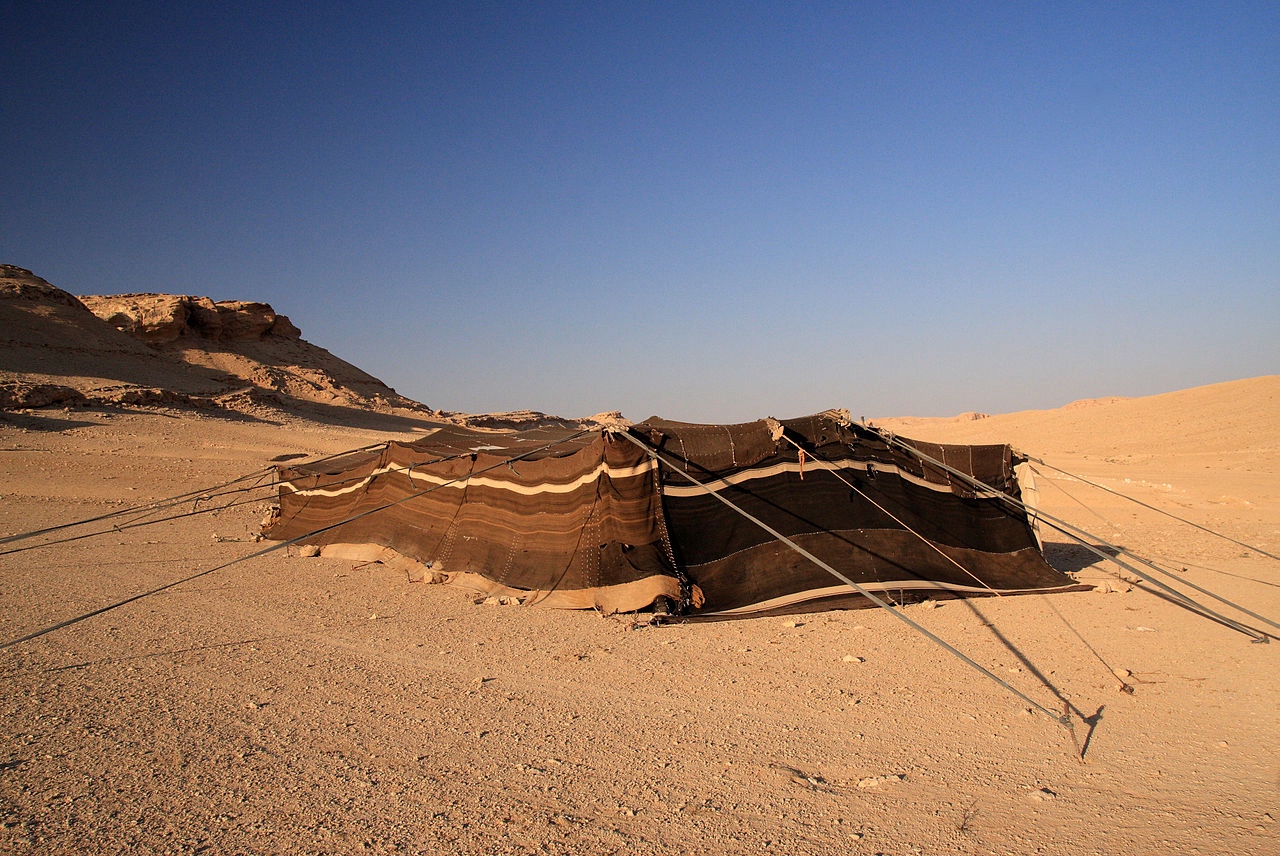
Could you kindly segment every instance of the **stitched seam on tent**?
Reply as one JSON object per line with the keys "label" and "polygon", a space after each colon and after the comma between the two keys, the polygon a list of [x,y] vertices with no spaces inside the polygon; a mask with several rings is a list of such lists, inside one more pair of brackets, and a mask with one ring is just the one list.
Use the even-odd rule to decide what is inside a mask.
{"label": "stitched seam on tent", "polygon": [[518,531],[513,538],[509,548],[506,561],[501,572],[503,580],[507,578],[513,565],[515,555],[521,541],[521,536]]}
{"label": "stitched seam on tent", "polygon": [[441,564],[448,570],[448,561],[451,556],[454,546],[457,532],[459,528],[456,516],[451,522],[449,527],[445,535],[444,544],[440,559]]}

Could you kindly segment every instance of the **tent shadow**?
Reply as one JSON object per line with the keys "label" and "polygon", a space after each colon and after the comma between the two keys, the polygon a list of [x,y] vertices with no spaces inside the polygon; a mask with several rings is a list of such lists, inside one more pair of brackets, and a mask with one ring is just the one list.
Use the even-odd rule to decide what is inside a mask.
{"label": "tent shadow", "polygon": [[1120,550],[1115,547],[1107,545],[1092,545],[1093,549],[1074,542],[1052,542],[1046,541],[1043,545],[1043,553],[1047,562],[1055,569],[1064,573],[1073,574],[1102,564],[1107,560],[1097,555],[1095,550],[1113,558],[1120,554]]}
{"label": "tent shadow", "polygon": [[225,421],[280,426],[285,424],[279,417],[296,416],[332,426],[394,433],[421,433],[440,424],[426,415],[418,416],[380,412],[358,407],[311,402],[274,393],[260,397],[251,392],[250,397],[263,402],[269,409],[265,416],[226,406],[199,406],[187,403],[173,402],[153,407],[90,401],[77,403],[67,410],[59,404],[58,409],[0,412],[0,424],[6,423],[29,430],[55,432],[74,428],[93,427],[99,423],[74,418],[74,412],[163,415],[181,419],[184,413]]}
{"label": "tent shadow", "polygon": [[[1064,573],[1075,574],[1086,569],[1099,567],[1124,554],[1124,548],[1113,545],[1093,544],[1088,547],[1078,543],[1044,542],[1044,555],[1051,566]],[[1154,596],[1167,603],[1208,619],[1225,627],[1246,633],[1255,637],[1255,641],[1264,642],[1268,639],[1280,641],[1280,637],[1271,631],[1248,625],[1244,625],[1198,608],[1198,604],[1183,593],[1181,598],[1148,579],[1136,579],[1128,573],[1118,575],[1134,587]],[[1097,553],[1101,553],[1109,558],[1104,559]]]}

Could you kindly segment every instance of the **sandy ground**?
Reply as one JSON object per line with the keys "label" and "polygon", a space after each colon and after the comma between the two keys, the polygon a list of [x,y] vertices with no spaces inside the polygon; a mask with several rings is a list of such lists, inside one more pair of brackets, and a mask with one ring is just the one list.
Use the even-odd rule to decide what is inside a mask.
{"label": "sandy ground", "polygon": [[[1280,853],[1280,643],[1262,644],[1123,582],[1087,553],[1051,542],[1050,556],[1087,582],[1114,581],[1109,592],[913,604],[901,610],[1049,709],[1073,711],[1073,734],[879,609],[652,627],[625,616],[479,605],[457,589],[414,582],[381,566],[302,556],[288,549],[235,563],[267,545],[253,540],[271,497],[261,490],[181,504],[207,513],[130,529],[104,523],[47,537],[107,530],[97,537],[0,555],[0,626],[5,642],[205,570],[203,576],[0,651],[0,851],[8,853],[886,853]],[[972,420],[883,420],[908,436],[964,442],[1007,440],[1055,465],[1280,554],[1280,378],[1263,378],[1163,396]],[[327,454],[403,434],[411,422],[367,418],[358,429],[281,414],[248,418],[178,410],[47,409],[0,414],[0,536],[93,517],[259,472],[278,454]],[[1187,578],[1274,620],[1280,617],[1280,563],[1042,468],[1043,507],[1111,541],[1169,563]]]}

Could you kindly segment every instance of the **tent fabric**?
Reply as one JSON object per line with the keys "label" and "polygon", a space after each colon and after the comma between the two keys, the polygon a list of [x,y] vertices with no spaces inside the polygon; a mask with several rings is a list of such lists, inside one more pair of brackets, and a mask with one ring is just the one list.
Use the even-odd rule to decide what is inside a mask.
{"label": "tent fabric", "polygon": [[574,432],[547,430],[503,434],[447,427],[415,443],[391,443],[379,452],[326,461],[322,468],[281,467],[280,513],[264,534],[271,539],[290,540],[350,518],[355,518],[306,540],[317,545],[370,544],[389,547],[459,581],[478,577],[490,581],[487,591],[518,590],[534,600],[552,599],[552,605],[594,607],[610,612],[641,609],[661,594],[679,602],[683,592],[663,526],[655,463],[633,445],[604,431],[575,439]]}
{"label": "tent fabric", "polygon": [[[1008,593],[1071,586],[1072,581],[1045,563],[1026,518],[997,497],[983,497],[944,470],[891,446],[879,436],[830,413],[774,423],[774,430],[810,452],[807,466],[792,442],[766,440],[766,423],[737,426],[692,426],[652,419],[638,426],[669,463],[661,472],[668,526],[678,562],[705,593],[704,613],[747,612],[765,603],[780,607],[822,597],[847,597],[851,592],[823,570],[679,474],[686,472],[867,589],[890,592]],[[953,446],[905,441],[925,454],[1016,498],[1018,494],[1014,457],[1008,445]]]}
{"label": "tent fabric", "polygon": [[[269,538],[319,544],[327,555],[385,555],[384,550],[430,565],[434,578],[528,603],[616,612],[643,609],[662,596],[692,615],[729,615],[795,608],[804,603],[853,604],[854,591],[710,494],[710,490],[772,527],[870,591],[963,595],[1070,589],[1073,581],[1046,564],[1025,515],[994,496],[978,494],[950,473],[890,444],[873,431],[851,424],[841,410],[799,419],[768,419],[736,425],[697,425],[652,418],[634,426],[579,433],[558,429],[506,432],[444,427],[420,440],[309,465],[282,466],[279,512],[264,533]],[[907,441],[912,447],[1016,499],[1015,457],[1007,445],[951,446]]]}

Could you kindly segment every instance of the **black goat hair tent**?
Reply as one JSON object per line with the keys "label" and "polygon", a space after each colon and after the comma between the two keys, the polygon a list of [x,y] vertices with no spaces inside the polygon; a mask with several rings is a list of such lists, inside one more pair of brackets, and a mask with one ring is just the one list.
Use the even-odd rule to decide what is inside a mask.
{"label": "black goat hair tent", "polygon": [[930,462],[939,461],[1016,500],[1020,495],[1013,452],[1005,445],[963,446],[889,441],[878,432],[849,422],[843,410],[813,416],[730,425],[693,425],[652,418],[640,424],[579,431],[559,428],[506,432],[443,426],[419,440],[310,464],[280,467],[280,506],[264,533],[270,539],[320,545],[326,555],[411,562],[431,578],[531,604],[618,612],[640,610],[659,602],[691,615],[729,615],[866,601],[854,589],[761,526],[761,522],[864,588],[894,596],[944,593],[957,596],[1070,589],[1074,582],[1046,564],[1024,510]]}

